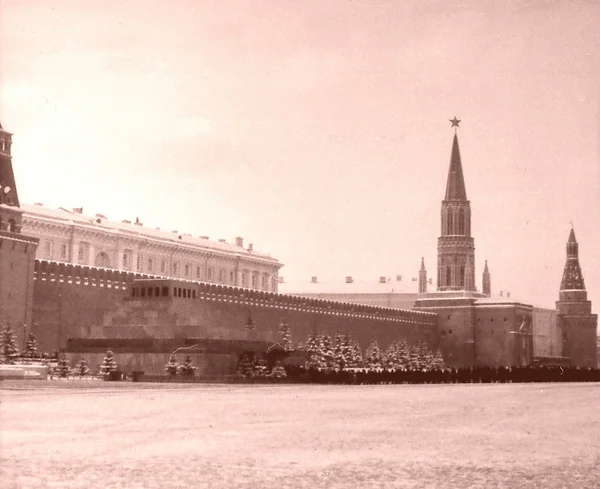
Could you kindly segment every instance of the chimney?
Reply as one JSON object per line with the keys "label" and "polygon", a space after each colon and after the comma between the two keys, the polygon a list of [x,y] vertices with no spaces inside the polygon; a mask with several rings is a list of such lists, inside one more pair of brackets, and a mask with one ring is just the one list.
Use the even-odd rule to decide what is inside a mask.
{"label": "chimney", "polygon": [[396,277],[396,281],[398,281],[398,282],[402,280],[402,276],[401,275],[397,275]]}
{"label": "chimney", "polygon": [[383,283],[381,284],[387,283],[387,280],[385,276],[380,276],[379,281],[379,283]]}
{"label": "chimney", "polygon": [[352,276],[346,276],[345,282],[348,284],[353,283],[353,279]]}
{"label": "chimney", "polygon": [[507,291],[506,296],[508,298],[510,298],[511,295],[509,291]]}
{"label": "chimney", "polygon": [[316,276],[312,276],[311,279],[311,281],[310,282],[314,284],[318,283],[317,277]]}
{"label": "chimney", "polygon": [[139,226],[143,226],[143,222],[142,224],[137,216],[136,218],[135,225]]}
{"label": "chimney", "polygon": [[83,212],[83,208],[81,207],[77,208],[73,208],[73,212],[78,214],[82,214]]}
{"label": "chimney", "polygon": [[226,243],[226,239],[219,239],[218,241],[221,243]]}
{"label": "chimney", "polygon": [[249,252],[253,252],[253,243],[250,243],[248,246],[248,250]]}
{"label": "chimney", "polygon": [[235,241],[236,246],[243,248],[243,237],[237,237],[236,236]]}
{"label": "chimney", "polygon": [[210,238],[207,236],[200,236],[200,239],[208,240]]}
{"label": "chimney", "polygon": [[127,224],[131,224],[131,221],[127,220],[122,220],[122,223]]}

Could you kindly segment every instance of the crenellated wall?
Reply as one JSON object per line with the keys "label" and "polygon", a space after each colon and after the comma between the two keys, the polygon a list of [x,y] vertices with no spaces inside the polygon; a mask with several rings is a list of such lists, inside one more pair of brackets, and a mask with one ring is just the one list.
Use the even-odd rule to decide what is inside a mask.
{"label": "crenellated wall", "polygon": [[[331,333],[348,331],[365,349],[369,341],[377,339],[383,348],[396,339],[403,338],[410,342],[424,340],[433,348],[437,348],[436,314],[421,311],[403,310],[287,295],[236,287],[181,280],[165,279],[142,274],[36,260],[34,279],[34,329],[42,351],[65,347],[67,338],[84,337],[130,338],[141,337],[195,337],[229,339],[261,339],[265,341],[277,340],[278,325],[285,320],[290,326],[294,343],[305,340],[312,330]],[[168,295],[163,295],[165,287]]]}

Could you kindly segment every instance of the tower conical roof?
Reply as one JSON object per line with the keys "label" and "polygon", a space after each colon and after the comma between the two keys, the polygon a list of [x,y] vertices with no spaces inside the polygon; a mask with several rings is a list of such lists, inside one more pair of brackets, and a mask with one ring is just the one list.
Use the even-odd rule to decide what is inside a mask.
{"label": "tower conical roof", "polygon": [[467,199],[460,154],[457,135],[456,133],[454,136],[449,170],[445,198],[447,201],[451,200],[466,201]]}
{"label": "tower conical roof", "polygon": [[575,237],[574,229],[571,228],[567,244],[567,258],[561,283],[560,290],[585,290],[585,285],[578,257],[578,244]]}

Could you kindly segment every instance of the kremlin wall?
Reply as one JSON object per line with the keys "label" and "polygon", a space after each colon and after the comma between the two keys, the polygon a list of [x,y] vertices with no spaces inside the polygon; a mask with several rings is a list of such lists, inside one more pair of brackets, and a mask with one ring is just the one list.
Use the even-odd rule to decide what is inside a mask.
{"label": "kremlin wall", "polygon": [[48,209],[41,205],[20,206],[10,152],[12,135],[0,127],[0,310],[4,322],[12,327],[20,346],[29,332],[35,333],[41,351],[61,350],[73,358],[85,353],[94,369],[110,346],[122,370],[160,374],[174,349],[187,347],[202,377],[234,372],[239,351],[264,351],[281,340],[281,324],[289,328],[294,348],[312,333],[348,333],[364,349],[375,339],[383,350],[394,341],[425,342],[431,351],[441,350],[446,366],[525,366],[537,363],[594,368],[597,364],[597,315],[592,313],[578,259],[578,246],[573,229],[567,243],[567,260],[555,310],[543,309],[508,298],[491,297],[491,276],[486,261],[481,292],[476,288],[474,268],[474,240],[471,234],[471,208],[466,193],[457,135],[453,139],[446,192],[442,205],[441,234],[438,240],[437,291],[427,291],[431,283],[422,259],[417,288],[400,293],[278,293],[280,263],[237,238],[235,244],[145,228],[139,220],[116,223],[101,215],[86,218],[80,210]]}

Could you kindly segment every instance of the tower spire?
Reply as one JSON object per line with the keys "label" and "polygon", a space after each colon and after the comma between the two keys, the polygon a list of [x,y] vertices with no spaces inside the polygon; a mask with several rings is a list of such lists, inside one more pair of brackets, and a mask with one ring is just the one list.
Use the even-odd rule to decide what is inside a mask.
{"label": "tower spire", "polygon": [[578,246],[573,227],[571,228],[566,247],[567,257],[560,288],[560,290],[585,290],[585,285],[579,262],[578,250]]}
{"label": "tower spire", "polygon": [[455,133],[453,140],[450,163],[447,181],[445,200],[450,201],[466,201],[467,199],[459,147],[457,134]]}
{"label": "tower spire", "polygon": [[490,296],[491,296],[491,278],[489,270],[488,265],[487,259],[486,259],[483,273],[482,282],[482,291],[485,295]]}
{"label": "tower spire", "polygon": [[421,266],[419,273],[419,293],[426,293],[427,291],[427,274],[424,262],[424,257],[422,257]]}

